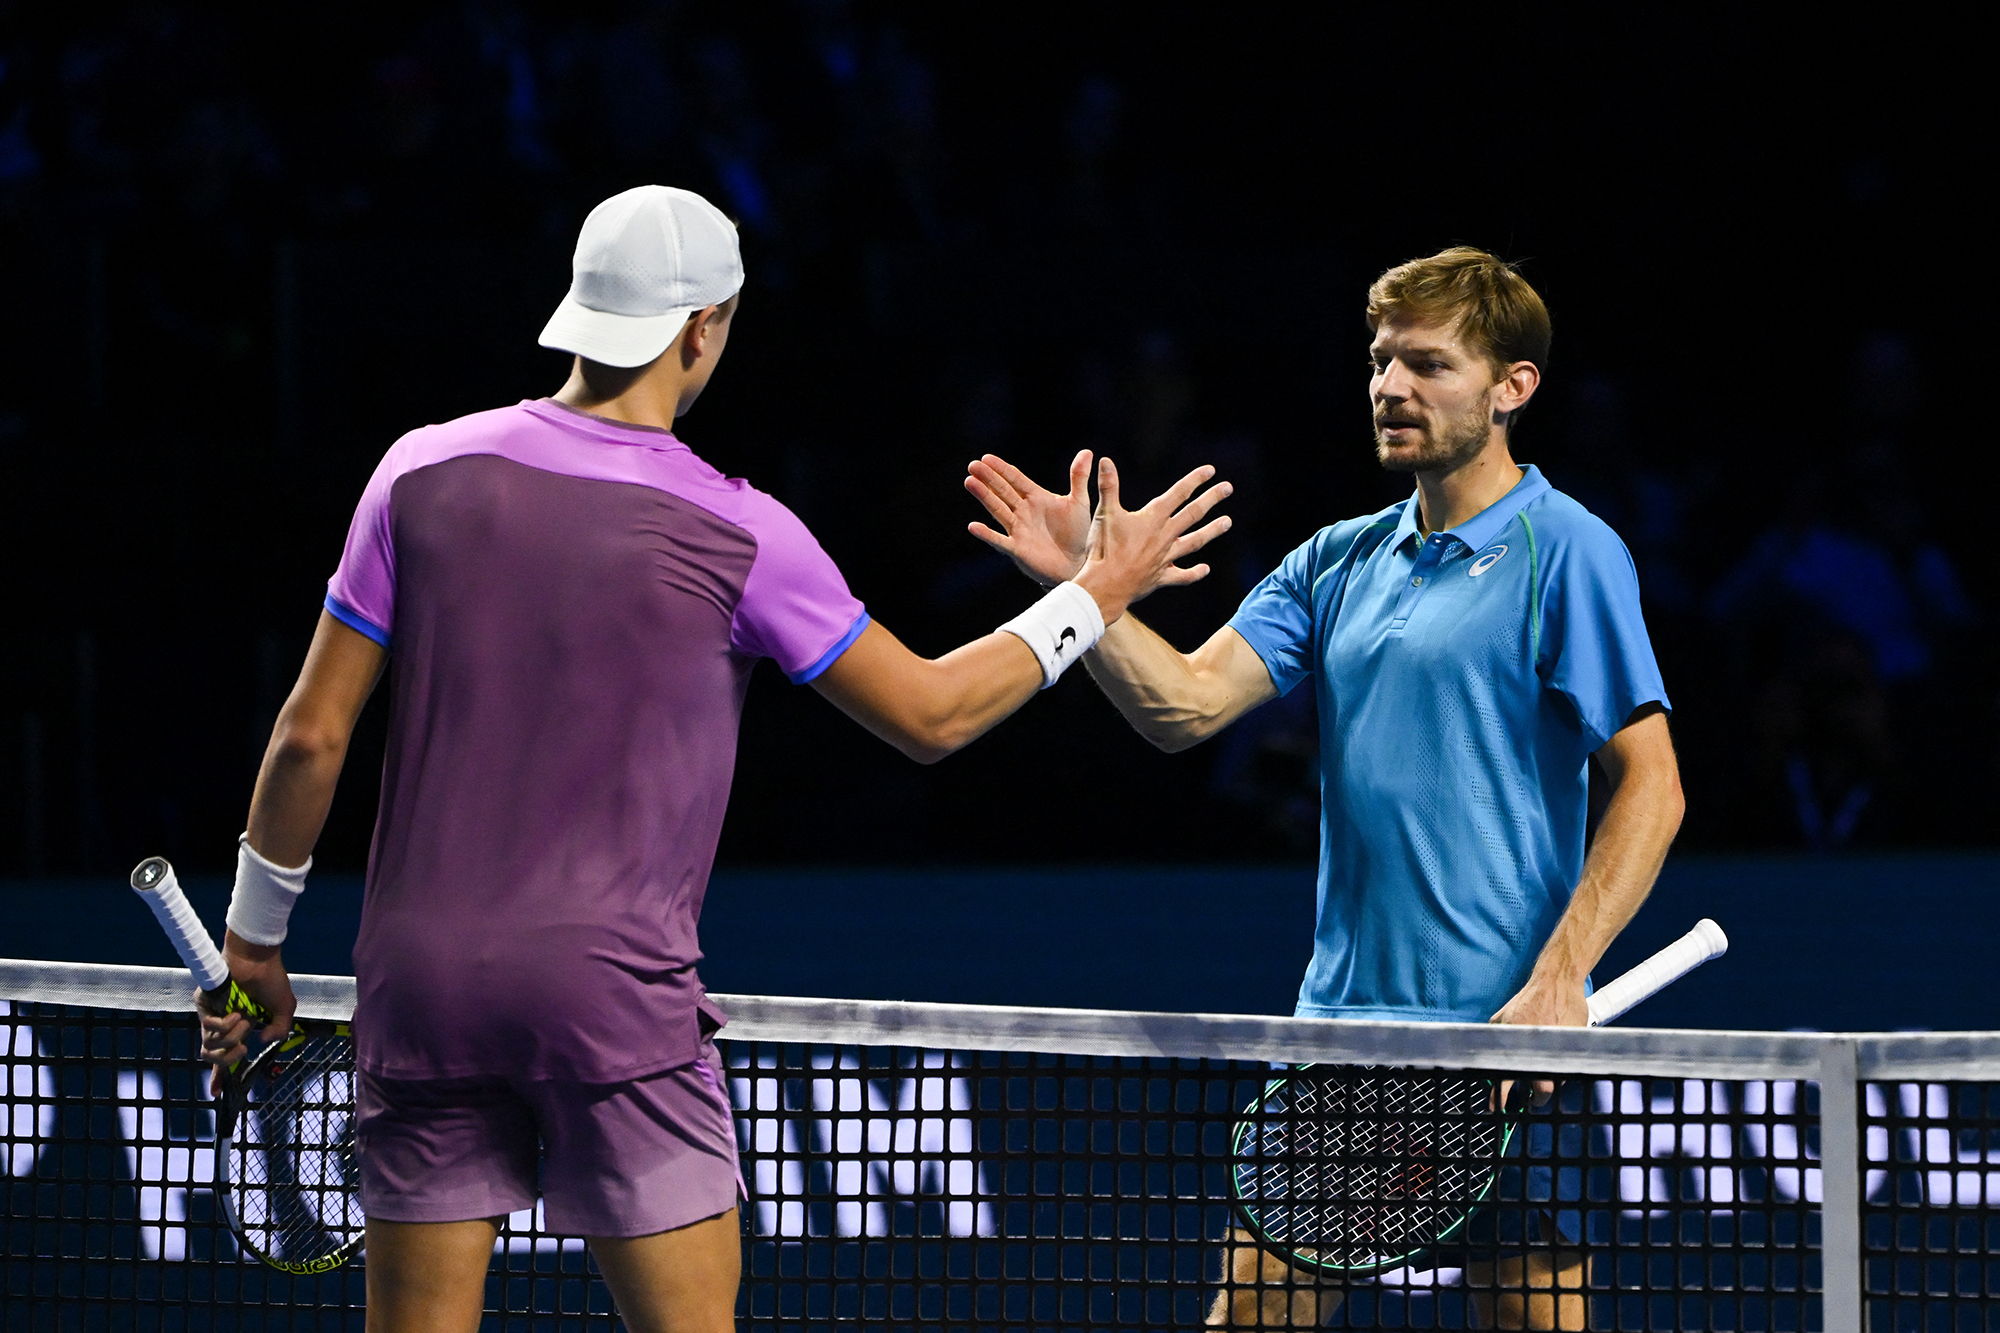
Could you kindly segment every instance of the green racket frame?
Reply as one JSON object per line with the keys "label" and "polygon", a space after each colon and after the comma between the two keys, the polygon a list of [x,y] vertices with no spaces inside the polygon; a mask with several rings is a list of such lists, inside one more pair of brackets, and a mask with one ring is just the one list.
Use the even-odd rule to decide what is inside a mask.
{"label": "green racket frame", "polygon": [[[1365,1277],[1409,1266],[1427,1253],[1455,1238],[1484,1204],[1499,1180],[1500,1167],[1519,1127],[1519,1114],[1509,1108],[1503,1108],[1501,1141],[1485,1183],[1457,1220],[1433,1237],[1397,1255],[1362,1265],[1326,1262],[1269,1234],[1244,1196],[1244,1176],[1251,1168],[1246,1159],[1244,1139],[1257,1128],[1255,1117],[1273,1095],[1293,1082],[1296,1075],[1322,1066],[1312,1063],[1294,1066],[1290,1072],[1267,1082],[1261,1093],[1247,1105],[1231,1133],[1230,1189],[1232,1210],[1261,1249],[1281,1257],[1292,1267],[1321,1275]],[[1498,1089],[1492,1080],[1483,1080],[1489,1088]]]}

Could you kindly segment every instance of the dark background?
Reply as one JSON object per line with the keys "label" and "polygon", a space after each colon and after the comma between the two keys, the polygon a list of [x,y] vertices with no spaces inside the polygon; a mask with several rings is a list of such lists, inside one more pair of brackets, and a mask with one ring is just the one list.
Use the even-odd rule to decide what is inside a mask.
{"label": "dark background", "polygon": [[[966,535],[965,460],[992,449],[1052,481],[1078,446],[1110,452],[1141,492],[1209,460],[1239,487],[1210,580],[1143,609],[1185,647],[1220,625],[1247,587],[1318,527],[1407,493],[1372,463],[1365,400],[1363,291],[1382,267],[1463,240],[1522,261],[1556,318],[1551,368],[1515,449],[1613,524],[1633,550],[1670,692],[1690,803],[1684,852],[1805,851],[1991,845],[2000,774],[1993,562],[1982,499],[1994,489],[1988,115],[1951,33],[1783,26],[1754,12],[1552,23],[1497,9],[1359,11],[1330,6],[475,3],[377,10],[167,3],[0,7],[0,551],[9,574],[0,658],[0,876],[114,875],[152,851],[195,871],[227,867],[262,746],[303,653],[361,485],[403,430],[556,389],[566,362],[533,340],[566,285],[575,228],[596,200],[648,180],[695,187],[740,219],[749,282],[728,362],[681,432],[704,457],[776,494],[807,520],[875,616],[922,652],[940,653],[1018,611],[1032,590]],[[1301,861],[1311,856],[1316,818],[1307,691],[1184,756],[1153,753],[1075,673],[990,737],[935,769],[916,768],[764,664],[751,687],[723,866]],[[318,859],[328,872],[361,868],[380,758],[381,700],[372,706]]]}

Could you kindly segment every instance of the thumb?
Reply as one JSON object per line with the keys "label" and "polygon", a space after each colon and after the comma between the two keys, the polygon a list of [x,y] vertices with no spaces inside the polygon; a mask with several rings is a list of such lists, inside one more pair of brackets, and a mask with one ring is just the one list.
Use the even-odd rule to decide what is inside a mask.
{"label": "thumb", "polygon": [[1098,474],[1099,508],[1107,512],[1117,512],[1121,507],[1119,503],[1119,479],[1115,463],[1108,457],[1104,457],[1099,462]]}
{"label": "thumb", "polygon": [[1079,451],[1072,461],[1069,471],[1070,486],[1069,498],[1074,501],[1079,500],[1088,501],[1088,483],[1092,453],[1088,449]]}

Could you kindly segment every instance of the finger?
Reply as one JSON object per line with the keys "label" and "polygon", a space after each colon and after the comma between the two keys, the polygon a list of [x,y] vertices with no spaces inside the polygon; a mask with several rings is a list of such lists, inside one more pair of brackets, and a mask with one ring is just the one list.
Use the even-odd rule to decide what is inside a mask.
{"label": "finger", "polygon": [[1001,478],[1021,497],[1026,497],[1042,489],[1018,468],[993,454],[985,454],[980,461]]}
{"label": "finger", "polygon": [[967,491],[985,507],[995,520],[1005,526],[1010,524],[1015,512],[996,492],[975,476],[968,476],[963,483]]}
{"label": "finger", "polygon": [[1120,512],[1119,495],[1120,490],[1118,473],[1114,462],[1108,457],[1099,459],[1098,470],[1099,509],[1107,513]]}
{"label": "finger", "polygon": [[1203,492],[1177,511],[1176,517],[1185,519],[1190,525],[1209,512],[1218,504],[1233,494],[1233,484],[1226,482],[1220,482]]}
{"label": "finger", "polygon": [[1165,587],[1176,587],[1188,585],[1207,577],[1211,570],[1208,564],[1205,563],[1190,567],[1169,566],[1156,586]]}
{"label": "finger", "polygon": [[1547,1080],[1535,1080],[1532,1086],[1532,1105],[1537,1108],[1544,1106],[1551,1100],[1555,1089],[1554,1082]]}
{"label": "finger", "polygon": [[1002,552],[1011,556],[1014,552],[1015,544],[1012,538],[996,531],[982,523],[976,521],[968,524],[968,532],[977,539]]}
{"label": "finger", "polygon": [[205,1042],[200,1055],[203,1061],[219,1066],[230,1065],[241,1059],[247,1052],[247,1043],[239,1040],[232,1042],[219,1041],[212,1043]]}
{"label": "finger", "polygon": [[1152,503],[1166,506],[1169,512],[1179,509],[1197,489],[1215,475],[1216,469],[1211,465],[1202,465],[1183,477]]}
{"label": "finger", "polygon": [[1023,498],[1018,488],[1001,473],[983,460],[976,460],[968,466],[968,478],[977,480],[989,490],[999,501],[1010,509],[1021,506]]}
{"label": "finger", "polygon": [[[1171,512],[1162,524],[1164,531],[1176,533],[1183,532],[1198,522],[1228,495],[1226,483],[1213,488],[1177,511]],[[1153,507],[1149,505],[1148,510],[1154,512]]]}
{"label": "finger", "polygon": [[1169,550],[1169,561],[1176,563],[1203,547],[1229,530],[1233,520],[1228,516],[1220,516],[1195,532],[1184,535],[1176,540]]}
{"label": "finger", "polygon": [[220,1065],[212,1069],[209,1087],[210,1097],[214,1099],[219,1099],[223,1091],[225,1076],[224,1070]]}
{"label": "finger", "polygon": [[1069,498],[1073,501],[1088,501],[1088,485],[1092,455],[1091,451],[1086,449],[1078,452],[1072,461],[1069,470],[1070,487]]}

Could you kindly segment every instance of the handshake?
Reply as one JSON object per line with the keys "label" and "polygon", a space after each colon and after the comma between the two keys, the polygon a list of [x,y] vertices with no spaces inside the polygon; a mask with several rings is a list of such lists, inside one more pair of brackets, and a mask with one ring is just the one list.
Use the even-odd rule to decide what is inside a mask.
{"label": "handshake", "polygon": [[1211,572],[1206,563],[1183,567],[1178,562],[1202,549],[1232,526],[1228,516],[1202,521],[1234,488],[1225,481],[1200,490],[1216,474],[1212,465],[1196,468],[1141,508],[1129,510],[1122,506],[1118,471],[1109,457],[1097,461],[1098,498],[1094,509],[1088,496],[1092,454],[1085,449],[1071,461],[1067,493],[1048,491],[1008,462],[990,453],[969,464],[965,487],[986,508],[999,530],[980,521],[969,524],[970,534],[1009,556],[1024,573],[1045,587],[1072,581],[1093,597],[1107,625],[1118,619],[1125,609],[1161,587],[1192,584]]}

